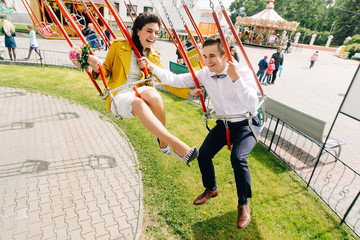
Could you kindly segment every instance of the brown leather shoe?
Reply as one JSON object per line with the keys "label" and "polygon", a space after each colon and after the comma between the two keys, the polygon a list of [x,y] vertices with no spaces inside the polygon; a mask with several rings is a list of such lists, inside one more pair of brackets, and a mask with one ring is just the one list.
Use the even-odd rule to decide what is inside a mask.
{"label": "brown leather shoe", "polygon": [[197,197],[193,203],[195,205],[201,205],[205,203],[211,198],[218,196],[219,192],[218,194],[218,189],[217,189],[214,191],[213,192],[207,189],[202,194]]}
{"label": "brown leather shoe", "polygon": [[251,210],[249,205],[240,205],[242,206],[238,206],[238,210],[237,227],[240,229],[242,229],[246,227],[251,221],[251,216],[250,214]]}

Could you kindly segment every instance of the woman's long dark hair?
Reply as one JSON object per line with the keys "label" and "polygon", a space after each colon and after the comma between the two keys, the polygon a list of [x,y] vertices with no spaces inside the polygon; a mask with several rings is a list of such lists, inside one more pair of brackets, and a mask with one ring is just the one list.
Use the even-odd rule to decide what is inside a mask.
{"label": "woman's long dark hair", "polygon": [[140,42],[139,36],[137,35],[137,31],[142,30],[142,29],[146,24],[151,23],[156,23],[159,25],[159,29],[161,26],[161,22],[160,18],[157,14],[149,12],[143,12],[145,13],[140,13],[135,20],[133,24],[132,31],[132,39],[139,52],[143,55],[143,48]]}

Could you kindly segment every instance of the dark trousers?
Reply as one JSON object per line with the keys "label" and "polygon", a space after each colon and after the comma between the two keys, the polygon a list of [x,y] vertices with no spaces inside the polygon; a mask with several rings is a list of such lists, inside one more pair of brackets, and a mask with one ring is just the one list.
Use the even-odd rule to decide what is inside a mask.
{"label": "dark trousers", "polygon": [[[228,122],[230,130],[230,139],[232,144],[233,144],[230,158],[234,173],[237,190],[238,200],[238,205],[243,205],[247,202],[247,198],[251,198],[252,196],[250,176],[249,167],[248,168],[247,158],[256,143],[256,140],[248,124],[248,120],[244,120],[244,121],[232,123]],[[199,150],[198,162],[202,177],[203,185],[207,190],[215,191],[217,187],[214,167],[212,159],[227,143],[225,126],[222,120],[218,120],[216,125],[208,134]],[[257,135],[260,130],[260,123],[257,117],[252,119],[254,129]]]}
{"label": "dark trousers", "polygon": [[271,83],[274,84],[276,79],[278,70],[276,66],[276,68],[277,69],[273,70],[273,74]]}

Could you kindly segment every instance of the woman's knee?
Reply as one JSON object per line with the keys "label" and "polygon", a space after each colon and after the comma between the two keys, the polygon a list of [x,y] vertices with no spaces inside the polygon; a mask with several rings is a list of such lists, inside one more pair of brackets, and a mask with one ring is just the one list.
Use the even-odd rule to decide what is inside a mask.
{"label": "woman's knee", "polygon": [[136,115],[140,112],[144,111],[147,107],[148,108],[147,104],[145,103],[143,99],[136,97],[135,97],[132,102],[131,104],[132,108],[133,111],[132,111],[134,115]]}
{"label": "woman's knee", "polygon": [[163,102],[161,96],[157,91],[153,90],[147,90],[149,91],[144,91],[141,95],[141,97],[144,101],[150,105],[161,106],[163,106]]}

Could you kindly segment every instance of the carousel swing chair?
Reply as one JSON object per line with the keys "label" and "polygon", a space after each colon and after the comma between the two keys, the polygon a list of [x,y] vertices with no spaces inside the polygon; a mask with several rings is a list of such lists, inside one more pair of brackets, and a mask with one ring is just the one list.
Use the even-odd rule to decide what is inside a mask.
{"label": "carousel swing chair", "polygon": [[[70,16],[72,20],[81,31],[86,27],[85,25],[86,21],[84,16],[82,14],[78,14],[77,8],[75,8],[74,13],[69,12]],[[67,18],[65,18],[65,20],[68,26],[74,31],[76,31],[73,25],[71,24],[69,19]],[[72,2],[72,6],[74,7],[74,5]]]}
{"label": "carousel swing chair", "polygon": [[[258,135],[255,131],[252,125],[252,118],[258,116],[261,124],[260,133],[264,127],[266,121],[265,108],[266,95],[264,95],[263,91],[255,73],[243,47],[241,42],[230,19],[227,14],[225,9],[221,1],[219,0],[219,3],[222,10],[221,10],[237,42],[246,61],[248,66],[252,72],[255,80],[258,87],[258,91],[259,103],[256,112],[247,112],[243,114],[237,115],[217,115],[212,111],[204,113],[203,118],[206,128],[210,131],[208,124],[208,119],[219,119],[223,121],[226,129],[226,132],[228,149],[231,150],[230,135],[230,130],[228,126],[228,122],[232,119],[236,119],[240,118],[247,119],[250,128],[257,142],[259,140]],[[210,0],[210,6],[212,10],[212,14],[218,30],[219,35],[229,61],[233,62],[229,49],[228,45],[226,41],[218,19],[217,14],[214,9],[214,3]]]}
{"label": "carousel swing chair", "polygon": [[[37,17],[34,12],[27,0],[22,0],[23,4],[25,7],[33,23],[33,24],[37,30],[43,37],[47,37],[51,36],[57,32],[53,30],[52,29],[53,25],[55,28],[56,26],[54,22],[50,23],[41,22]],[[47,21],[45,14],[39,2],[37,1],[38,4],[40,9],[41,9],[43,18]]]}
{"label": "carousel swing chair", "polygon": [[[220,6],[222,7],[222,11],[233,34],[239,46],[246,61],[248,66],[252,72],[259,91],[258,90],[259,103],[256,112],[247,112],[243,114],[237,115],[216,115],[215,110],[208,110],[205,105],[204,99],[202,95],[199,96],[202,107],[204,113],[202,117],[204,121],[206,128],[210,131],[208,124],[208,119],[219,119],[223,121],[226,128],[227,144],[229,150],[231,150],[230,135],[230,130],[228,126],[228,122],[232,119],[238,119],[240,118],[247,119],[249,123],[249,126],[257,142],[258,140],[258,136],[254,129],[252,125],[252,117],[258,116],[261,124],[260,133],[264,126],[265,121],[266,123],[265,107],[264,103],[266,99],[260,84],[248,58],[240,40],[236,33],[235,29],[231,21],[226,12],[221,0],[219,0]],[[179,51],[185,59],[187,66],[194,80],[196,87],[200,88],[197,78],[194,71],[194,68],[202,68],[200,61],[201,55],[198,50],[194,49],[188,52],[185,51],[184,47],[180,44],[177,45],[175,41],[172,42],[182,51]],[[211,0],[210,1],[210,6],[214,12],[212,14],[218,29],[222,44],[223,44],[227,57],[232,63],[233,61],[231,55],[219,22],[216,12],[214,10],[214,6]],[[180,43],[180,39],[177,33],[163,4],[162,0],[159,0],[165,14],[169,23],[172,28],[172,31],[176,39],[176,41]],[[200,31],[196,31],[200,40],[203,39],[201,35]],[[192,19],[191,13],[188,11],[186,11],[190,19]],[[187,8],[184,2],[183,3],[185,11]],[[195,28],[196,30],[196,24],[192,22]],[[195,41],[192,42],[196,45]],[[172,63],[170,62],[170,68]]]}
{"label": "carousel swing chair", "polygon": [[[105,47],[106,45],[109,49],[111,44],[110,42],[106,37],[99,24],[96,20],[94,16],[89,9],[84,1],[81,1],[84,8],[85,9],[85,13],[89,18],[91,22],[95,28],[97,32],[92,33],[86,36],[86,38],[92,49],[94,50],[99,49],[97,50],[105,49]],[[96,8],[95,4],[92,8]],[[90,5],[92,3],[91,1]],[[99,39],[101,38],[102,40]]]}
{"label": "carousel swing chair", "polygon": [[1,0],[0,3],[0,13],[7,14],[13,14],[16,10],[13,5],[10,7],[8,7],[5,0]]}
{"label": "carousel swing chair", "polygon": [[[257,142],[258,140],[258,136],[254,130],[252,124],[252,117],[258,116],[261,123],[261,127],[260,131],[262,130],[266,121],[265,108],[264,104],[266,97],[263,93],[263,91],[249,60],[245,52],[240,40],[237,35],[235,29],[230,20],[221,1],[219,0],[220,6],[222,7],[222,11],[231,29],[232,33],[237,41],[244,57],[253,74],[260,93],[259,98],[259,103],[256,111],[252,113],[248,112],[240,115],[216,115],[214,110],[209,110],[206,108],[204,99],[202,95],[199,96],[204,113],[202,117],[206,127],[210,132],[208,125],[208,119],[219,119],[223,121],[226,128],[227,144],[229,150],[231,150],[230,137],[230,131],[228,127],[228,122],[232,119],[244,118],[248,120],[250,128]],[[188,69],[192,75],[197,88],[201,88],[195,74],[194,68],[202,68],[201,61],[202,56],[198,49],[193,49],[187,53],[181,44],[177,44],[174,39],[173,42],[176,46],[186,62]],[[233,62],[230,52],[223,33],[213,5],[212,1],[210,0],[210,6],[213,10],[213,17],[215,21],[228,59]],[[162,0],[159,0],[163,10],[171,27],[176,40],[179,43],[181,42],[179,36],[174,28],[171,20]],[[200,31],[196,31],[201,42],[204,42]],[[170,68],[173,67],[173,68],[180,65],[173,62],[174,67],[170,61]],[[191,12],[186,11],[190,19],[192,19]],[[185,11],[187,8],[186,4],[182,0]],[[195,22],[191,21],[195,29],[197,29]],[[177,7],[180,17],[183,19]],[[194,45],[197,43],[192,39]],[[190,33],[189,36],[193,36]]]}

